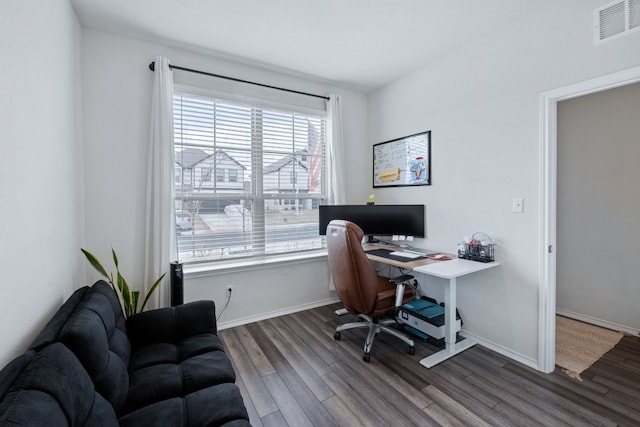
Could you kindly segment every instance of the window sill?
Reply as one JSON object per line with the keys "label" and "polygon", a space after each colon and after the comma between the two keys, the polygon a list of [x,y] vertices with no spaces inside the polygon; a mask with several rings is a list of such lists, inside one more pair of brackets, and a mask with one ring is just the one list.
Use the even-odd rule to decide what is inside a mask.
{"label": "window sill", "polygon": [[185,264],[183,270],[185,278],[192,278],[209,276],[244,271],[263,269],[286,264],[298,264],[306,262],[313,262],[327,257],[327,252],[325,248],[324,250],[310,251],[297,254],[290,254],[272,257],[254,258],[239,260],[233,260],[207,263],[197,264]]}

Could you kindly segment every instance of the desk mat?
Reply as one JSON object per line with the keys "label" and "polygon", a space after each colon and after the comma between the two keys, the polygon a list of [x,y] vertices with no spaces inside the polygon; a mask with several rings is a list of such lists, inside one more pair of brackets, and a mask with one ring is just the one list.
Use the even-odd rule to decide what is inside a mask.
{"label": "desk mat", "polygon": [[395,250],[384,249],[375,249],[366,251],[366,253],[384,258],[393,260],[401,262],[410,262],[425,259],[428,257],[426,256],[421,256],[414,258],[409,258],[390,254]]}

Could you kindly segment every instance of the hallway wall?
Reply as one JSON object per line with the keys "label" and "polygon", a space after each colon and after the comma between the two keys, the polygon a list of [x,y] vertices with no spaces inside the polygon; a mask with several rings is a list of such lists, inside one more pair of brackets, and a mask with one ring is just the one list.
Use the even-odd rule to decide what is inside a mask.
{"label": "hallway wall", "polygon": [[640,83],[626,86],[568,100],[558,103],[558,204],[557,227],[557,308],[559,312],[617,329],[640,332],[640,324],[637,304],[640,299],[640,288],[637,276],[637,256],[640,237],[640,199],[637,188],[640,181],[640,137],[638,131],[640,120]]}

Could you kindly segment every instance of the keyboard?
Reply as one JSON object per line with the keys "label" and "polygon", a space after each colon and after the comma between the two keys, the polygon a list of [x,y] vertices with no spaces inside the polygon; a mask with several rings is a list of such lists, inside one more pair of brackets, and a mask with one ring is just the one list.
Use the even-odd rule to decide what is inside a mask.
{"label": "keyboard", "polygon": [[406,262],[414,260],[422,259],[427,256],[423,254],[418,254],[414,252],[410,257],[406,256],[397,255],[398,251],[388,249],[384,249],[375,249],[366,251],[367,254],[369,254],[397,261]]}

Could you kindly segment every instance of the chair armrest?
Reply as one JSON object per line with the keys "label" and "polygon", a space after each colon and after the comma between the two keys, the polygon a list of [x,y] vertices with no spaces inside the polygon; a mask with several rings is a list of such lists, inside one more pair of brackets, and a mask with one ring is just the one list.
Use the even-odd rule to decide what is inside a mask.
{"label": "chair armrest", "polygon": [[394,278],[390,278],[389,281],[390,282],[396,284],[403,283],[409,281],[415,277],[412,275],[405,274]]}
{"label": "chair armrest", "polygon": [[215,315],[215,305],[213,301],[203,300],[188,303],[174,307],[169,307],[146,311],[132,316],[127,319],[127,334],[133,348],[143,345],[162,342],[174,343],[178,341],[198,334],[209,333],[217,334],[217,327]]}

